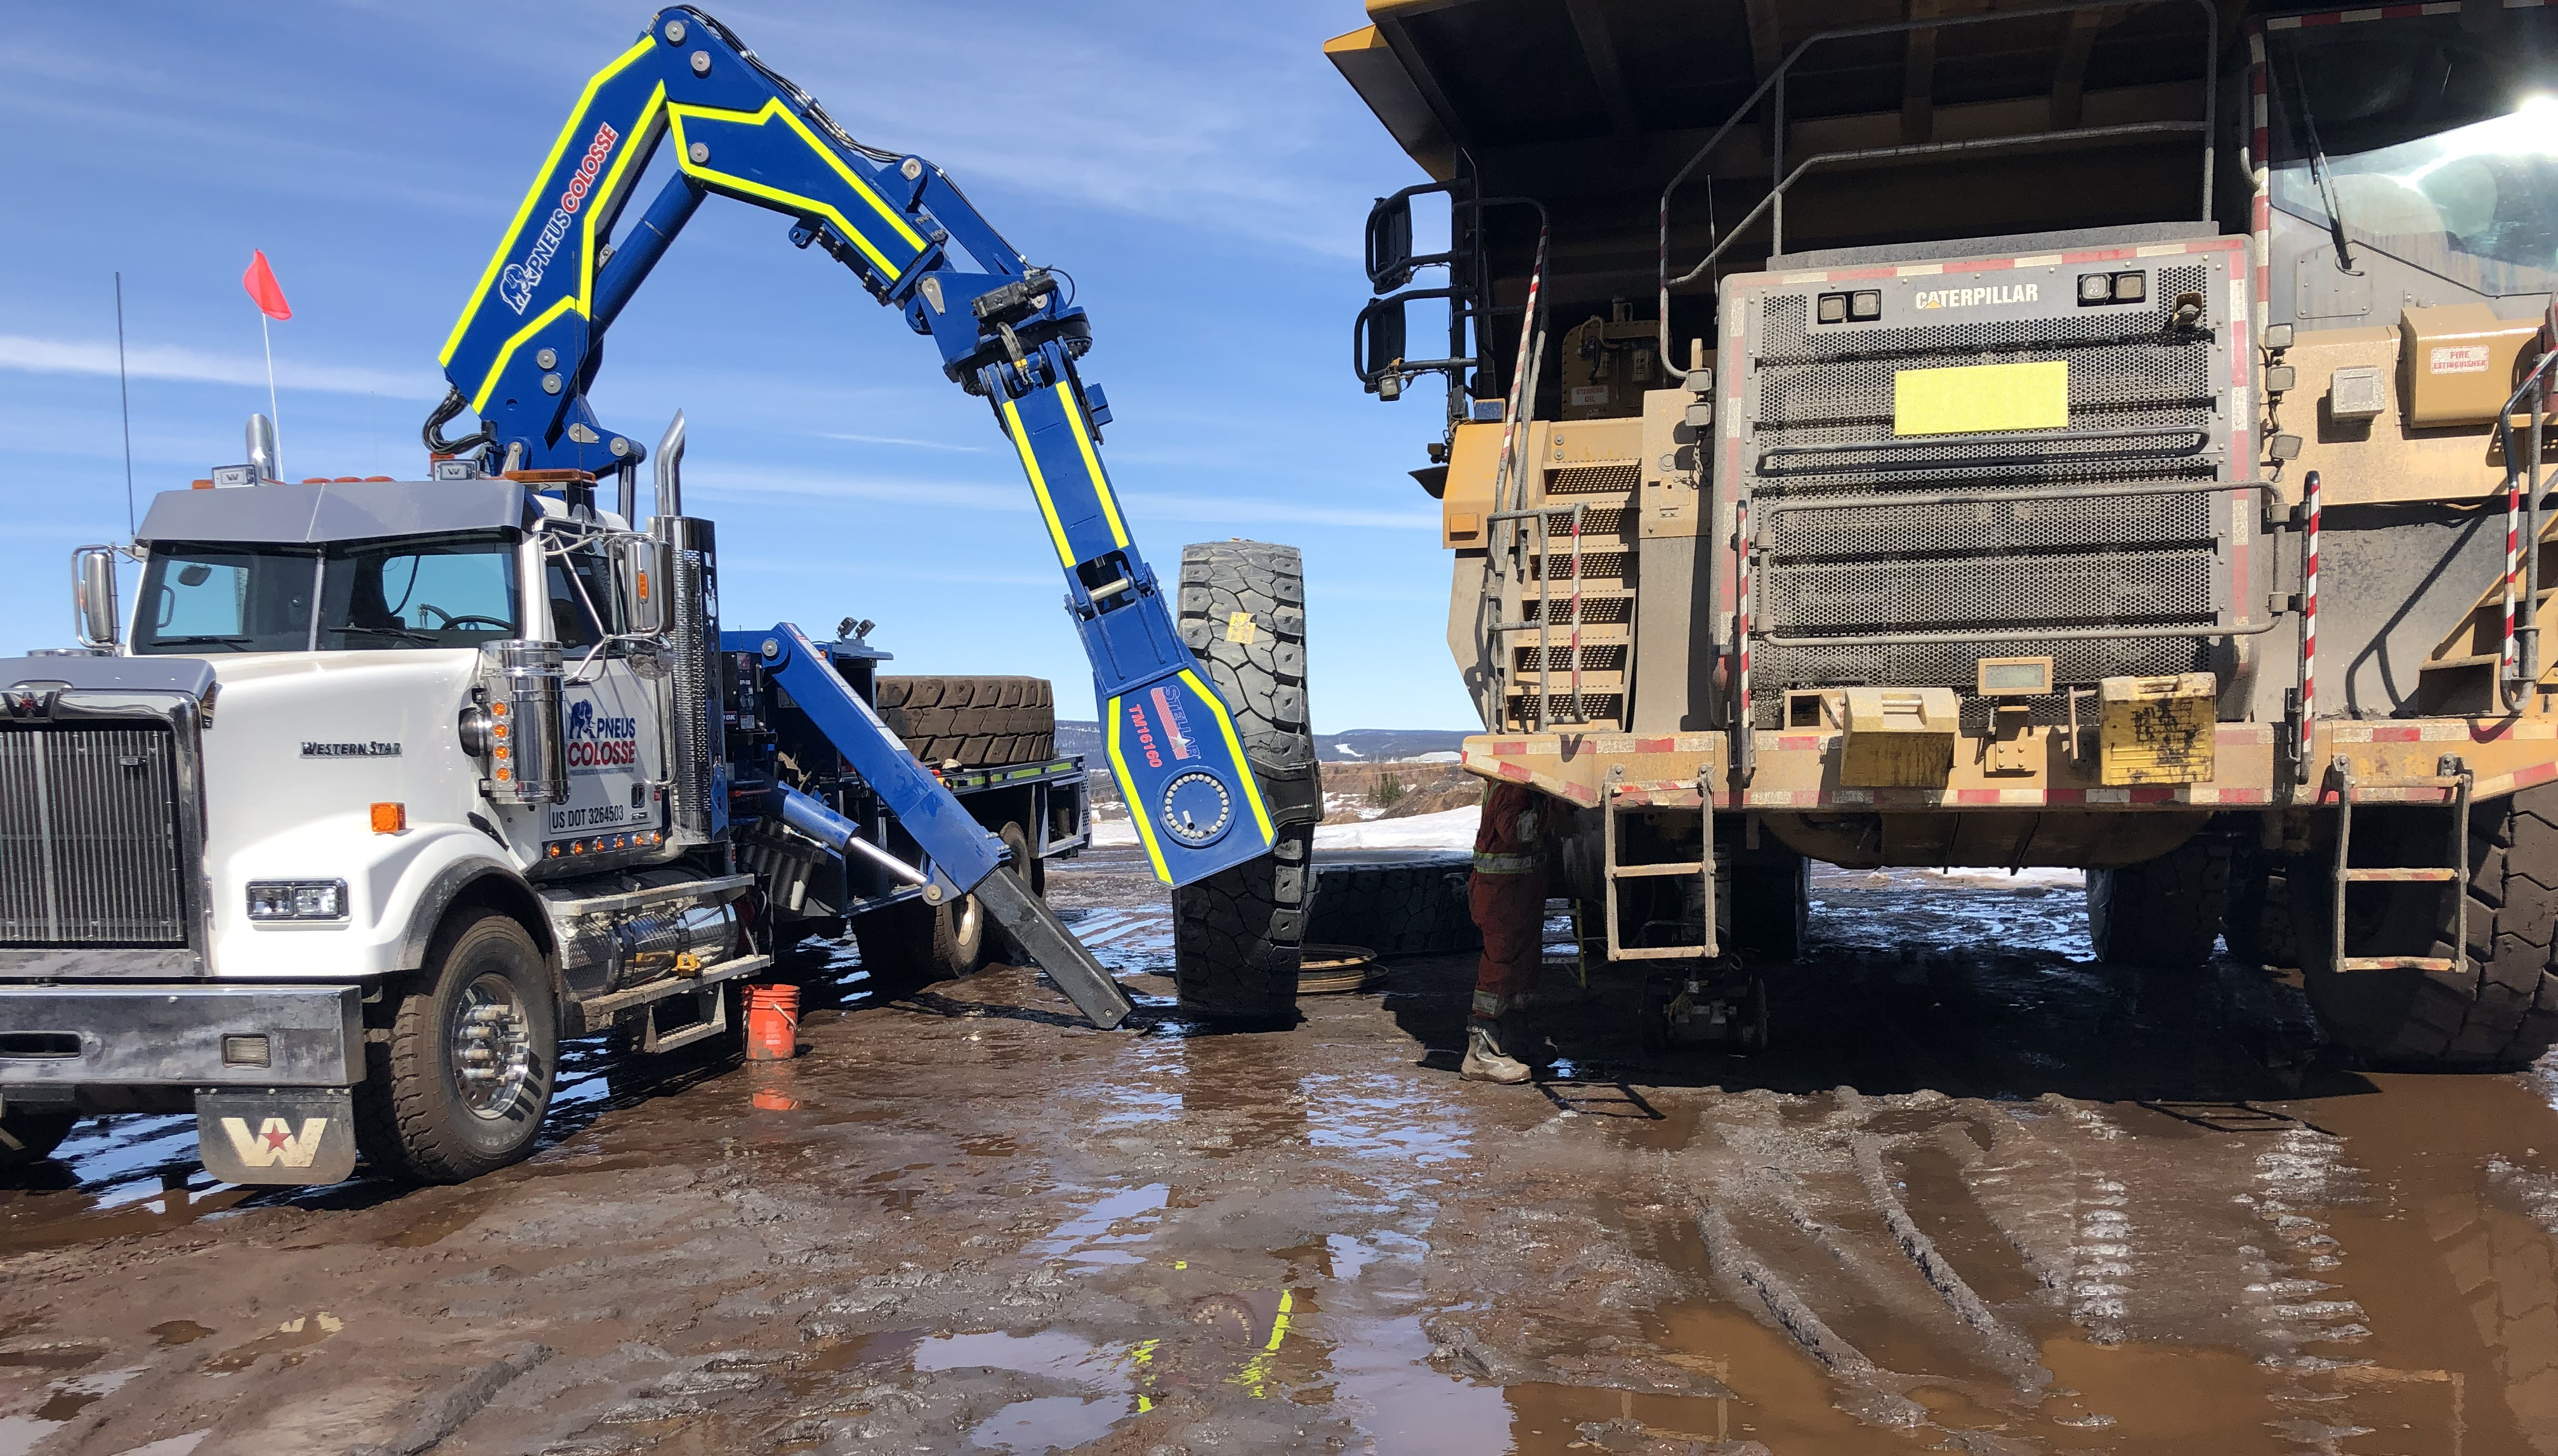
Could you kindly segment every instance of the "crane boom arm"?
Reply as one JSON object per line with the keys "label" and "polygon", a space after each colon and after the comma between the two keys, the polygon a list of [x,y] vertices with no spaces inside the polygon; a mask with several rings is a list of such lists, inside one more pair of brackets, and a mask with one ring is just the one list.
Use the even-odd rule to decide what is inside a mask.
{"label": "crane boom arm", "polygon": [[[1075,367],[1091,342],[1086,315],[987,222],[940,169],[921,157],[866,148],[709,16],[686,5],[658,11],[640,39],[590,78],[439,356],[453,392],[427,424],[430,447],[478,451],[506,470],[604,473],[635,468],[646,452],[637,439],[603,425],[587,400],[606,331],[706,197],[721,195],[788,217],[792,243],[822,248],[938,350],[945,376],[987,401],[1023,467],[1068,587],[1067,605],[1092,667],[1111,766],[1158,878],[1182,885],[1268,852],[1278,823],[1320,815],[1320,803],[1267,801],[1226,708],[1178,631],[1160,583],[1138,548],[1098,451],[1108,403]],[[630,228],[616,228],[657,147],[672,141],[673,174]],[[477,435],[449,442],[438,431],[466,407],[482,421]]]}

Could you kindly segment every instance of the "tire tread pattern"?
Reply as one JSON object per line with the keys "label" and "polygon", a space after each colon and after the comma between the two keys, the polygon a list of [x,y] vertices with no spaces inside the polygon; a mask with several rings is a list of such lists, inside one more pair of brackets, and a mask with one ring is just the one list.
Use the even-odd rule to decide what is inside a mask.
{"label": "tire tread pattern", "polygon": [[1481,946],[1482,938],[1468,907],[1468,883],[1472,867],[1472,853],[1457,851],[1411,859],[1318,858],[1316,866],[1317,896],[1307,923],[1307,939],[1318,944],[1355,946],[1386,955],[1463,951]]}
{"label": "tire tread pattern", "polygon": [[[1191,545],[1184,549],[1178,610],[1179,631],[1224,702],[1267,797],[1274,779],[1296,780],[1317,774],[1306,686],[1304,590],[1300,552],[1292,546],[1237,540]],[[1275,1020],[1293,1015],[1303,946],[1316,893],[1311,821],[1279,824],[1272,853],[1175,890],[1175,968],[1180,1005],[1191,1014],[1240,1020]],[[1250,642],[1236,643],[1230,626],[1236,614],[1248,614],[1254,626]]]}
{"label": "tire tread pattern", "polygon": [[877,679],[875,707],[884,722],[924,763],[936,765],[954,761],[967,768],[1001,767],[1042,761],[1054,756],[1055,718],[1053,686],[1048,679],[1023,676],[883,676]]}

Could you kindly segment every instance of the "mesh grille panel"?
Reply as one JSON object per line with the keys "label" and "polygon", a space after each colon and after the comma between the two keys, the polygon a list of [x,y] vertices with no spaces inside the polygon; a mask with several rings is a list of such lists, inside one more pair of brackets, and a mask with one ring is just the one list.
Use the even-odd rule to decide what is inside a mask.
{"label": "mesh grille panel", "polygon": [[[1622,578],[1628,574],[1632,553],[1622,550],[1595,550],[1586,548],[1579,553],[1580,575],[1585,578]],[[1573,576],[1574,557],[1561,550],[1542,558],[1542,575],[1548,582],[1568,582]],[[1536,567],[1531,565],[1532,580]],[[1549,540],[1549,550],[1556,544]]]}
{"label": "mesh grille panel", "polygon": [[2205,495],[2188,493],[2179,495],[2056,501],[2009,501],[1866,506],[1834,510],[1794,509],[1764,510],[1771,551],[1779,558],[1856,557],[2044,549],[2081,545],[2100,530],[2108,545],[2209,544],[2214,534],[2210,502]]}
{"label": "mesh grille panel", "polygon": [[1554,467],[1547,474],[1545,490],[1548,496],[1633,492],[1638,484],[1638,463],[1630,461]]}
{"label": "mesh grille panel", "polygon": [[[1613,722],[1622,718],[1623,695],[1615,692],[1573,694],[1567,691],[1555,693],[1545,698],[1544,718],[1548,722],[1582,721]],[[1513,689],[1510,701],[1510,711],[1514,722],[1525,724],[1537,716],[1538,695],[1533,691]]]}
{"label": "mesh grille panel", "polygon": [[0,729],[0,944],[15,946],[184,946],[187,938],[181,872],[174,737],[165,729]]}
{"label": "mesh grille panel", "polygon": [[2209,619],[2213,612],[2213,559],[2209,551],[2186,551],[2120,556],[2017,556],[1947,560],[1787,564],[1769,567],[1761,579],[1762,608],[1768,627],[1845,633],[1881,627],[1886,630],[2080,626]]}
{"label": "mesh grille panel", "polygon": [[[1582,510],[1582,532],[1585,539],[1596,536],[1614,536],[1623,532],[1629,512],[1622,507],[1597,507]],[[1569,509],[1546,511],[1546,529],[1550,540],[1569,539],[1573,511]]]}
{"label": "mesh grille panel", "polygon": [[[1631,620],[1632,596],[1594,596],[1585,594],[1580,601],[1579,621],[1586,625],[1624,625]],[[1571,605],[1566,598],[1558,596],[1552,601],[1553,615],[1551,619],[1559,628],[1571,622]],[[1532,597],[1522,602],[1523,620],[1533,622],[1543,619],[1543,604]]]}
{"label": "mesh grille panel", "polygon": [[[1524,672],[1547,670],[1562,673],[1572,670],[1574,654],[1568,646],[1554,646],[1542,651],[1532,646],[1516,650],[1517,670]],[[1585,672],[1623,670],[1626,665],[1628,644],[1585,644],[1579,650],[1580,669]]]}
{"label": "mesh grille panel", "polygon": [[[2049,488],[2207,482],[2246,472],[2229,458],[2227,285],[2233,265],[2227,257],[2163,259],[2153,265],[2149,307],[2080,309],[2069,299],[2068,269],[2038,277],[2044,295],[2001,308],[1897,314],[1930,321],[1887,328],[1812,327],[1810,285],[1760,294],[1733,380],[1748,392],[1728,400],[1748,434],[1740,463],[1759,558],[1752,613],[1759,721],[1781,716],[1781,687],[1878,683],[1972,686],[1978,657],[2052,653],[2059,682],[2084,684],[2112,674],[2190,671],[2211,662],[2207,641],[2187,638],[1776,648],[1767,638],[2215,626],[2247,585],[2230,577],[2229,497],[2214,493],[2033,500]],[[1914,370],[2053,361],[2067,364],[2068,427],[1979,434],[1896,435],[1897,376]],[[2174,304],[2186,292],[2205,297],[2201,326],[2177,328]],[[1990,498],[1952,503],[1922,499],[1949,489]],[[2018,275],[1994,273],[1963,281],[1994,284]],[[1931,279],[1904,283],[1914,301]],[[1865,505],[1823,505],[1853,495]]]}

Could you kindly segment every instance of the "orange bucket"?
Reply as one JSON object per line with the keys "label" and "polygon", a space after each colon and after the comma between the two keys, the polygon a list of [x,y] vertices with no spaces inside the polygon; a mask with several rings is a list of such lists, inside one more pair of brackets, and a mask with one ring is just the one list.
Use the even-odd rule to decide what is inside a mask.
{"label": "orange bucket", "polygon": [[795,1058],[799,987],[787,984],[753,984],[746,988],[747,1045],[746,1054],[749,1061],[787,1061]]}

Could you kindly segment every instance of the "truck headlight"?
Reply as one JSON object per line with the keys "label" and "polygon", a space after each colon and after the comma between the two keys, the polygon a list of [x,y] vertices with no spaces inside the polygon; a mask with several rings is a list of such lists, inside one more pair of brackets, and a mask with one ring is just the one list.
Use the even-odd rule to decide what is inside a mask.
{"label": "truck headlight", "polygon": [[250,881],[246,890],[248,918],[252,921],[328,921],[348,918],[347,884],[342,880]]}

